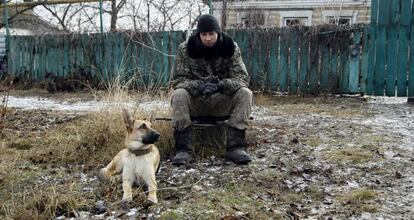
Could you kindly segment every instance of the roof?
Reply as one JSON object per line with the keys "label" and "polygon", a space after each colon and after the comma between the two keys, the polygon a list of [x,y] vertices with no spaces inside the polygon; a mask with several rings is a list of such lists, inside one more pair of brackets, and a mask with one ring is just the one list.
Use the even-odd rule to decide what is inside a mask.
{"label": "roof", "polygon": [[[33,14],[31,10],[21,13],[14,17],[13,16],[17,14],[17,12],[10,9],[8,17],[13,17],[9,22],[10,34],[15,35],[28,35],[49,34],[53,34],[64,33],[64,31],[59,29],[52,24],[44,20],[40,17],[34,14]],[[0,21],[3,27],[3,16],[1,16]],[[0,10],[2,15],[4,10]]]}

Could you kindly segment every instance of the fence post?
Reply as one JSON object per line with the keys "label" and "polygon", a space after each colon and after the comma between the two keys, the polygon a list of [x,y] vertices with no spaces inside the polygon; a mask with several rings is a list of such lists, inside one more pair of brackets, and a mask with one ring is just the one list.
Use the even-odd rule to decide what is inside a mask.
{"label": "fence post", "polygon": [[[3,19],[4,20],[6,33],[5,40],[6,51],[5,52],[6,62],[6,66],[7,70],[10,70],[9,66],[11,66],[9,61],[11,61],[8,56],[10,47],[9,44],[10,46],[9,40],[10,42],[10,34],[8,22],[9,17],[8,12],[8,2],[5,0],[3,2],[4,6],[3,11],[4,9],[3,16],[4,16]],[[11,75],[11,71],[7,71],[9,75],[10,73]]]}

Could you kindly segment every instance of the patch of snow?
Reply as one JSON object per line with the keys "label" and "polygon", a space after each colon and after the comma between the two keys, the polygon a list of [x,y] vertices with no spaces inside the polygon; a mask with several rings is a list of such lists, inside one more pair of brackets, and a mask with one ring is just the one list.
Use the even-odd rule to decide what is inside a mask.
{"label": "patch of snow", "polygon": [[406,104],[407,102],[407,97],[388,97],[370,96],[366,96],[368,103],[377,104]]}
{"label": "patch of snow", "polygon": [[392,151],[384,151],[383,153],[386,158],[389,159],[394,159],[394,155],[396,155],[396,153]]}
{"label": "patch of snow", "polygon": [[69,111],[96,111],[103,107],[101,103],[95,101],[79,102],[70,103],[65,101],[61,102],[58,102],[51,99],[39,97],[16,97],[10,96],[8,100],[8,107],[18,108],[24,110],[32,110],[41,109],[46,110]]}
{"label": "patch of snow", "polygon": [[251,116],[254,117],[255,121],[257,119],[264,118],[262,117],[267,116],[268,111],[269,113],[269,108],[262,106],[252,106],[252,111]]}
{"label": "patch of snow", "polygon": [[218,172],[223,168],[220,166],[216,166],[218,167],[213,167],[207,168],[207,171],[212,172]]}
{"label": "patch of snow", "polygon": [[358,188],[359,187],[359,183],[355,182],[357,181],[352,180],[351,181],[347,181],[347,185],[351,188]]}
{"label": "patch of snow", "polygon": [[101,214],[92,216],[95,218],[93,219],[104,219],[106,214],[107,213],[103,213]]}
{"label": "patch of snow", "polygon": [[192,173],[196,173],[200,172],[196,169],[192,168],[187,170],[184,172],[188,174]]}
{"label": "patch of snow", "polygon": [[139,211],[135,208],[131,208],[133,209],[129,209],[131,210],[125,215],[130,216],[136,215],[135,214]]}
{"label": "patch of snow", "polygon": [[[102,110],[104,107],[122,105],[130,107],[137,105],[132,102],[115,103],[110,103],[94,101],[79,101],[75,102],[67,101],[57,101],[47,98],[39,97],[35,96],[31,97],[18,97],[10,96],[8,100],[8,107],[18,108],[24,110],[47,110],[64,111],[82,113],[97,111]],[[138,103],[137,106],[145,111],[149,111],[159,109],[165,109],[169,108],[169,103],[163,101],[155,100],[146,102]]]}

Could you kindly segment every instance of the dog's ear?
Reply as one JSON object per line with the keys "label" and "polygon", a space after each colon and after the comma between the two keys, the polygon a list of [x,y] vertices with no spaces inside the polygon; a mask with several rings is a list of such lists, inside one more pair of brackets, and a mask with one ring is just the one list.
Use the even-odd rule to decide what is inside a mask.
{"label": "dog's ear", "polygon": [[131,118],[127,110],[126,109],[122,109],[123,113],[124,123],[125,121],[126,127],[128,132],[132,132],[134,124],[134,122]]}

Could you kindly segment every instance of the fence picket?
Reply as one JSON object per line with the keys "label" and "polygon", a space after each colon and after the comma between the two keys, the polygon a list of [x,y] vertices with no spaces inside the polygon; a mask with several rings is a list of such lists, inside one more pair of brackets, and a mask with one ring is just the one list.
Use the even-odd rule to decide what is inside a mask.
{"label": "fence picket", "polygon": [[319,91],[318,84],[320,76],[319,75],[319,60],[320,56],[319,47],[319,36],[314,34],[311,35],[310,46],[310,59],[309,80],[309,92],[314,95],[318,94]]}
{"label": "fence picket", "polygon": [[300,90],[302,94],[304,94],[308,93],[309,89],[308,84],[309,80],[308,79],[309,73],[308,75],[309,69],[309,50],[310,42],[308,34],[306,34],[309,28],[305,28],[303,32],[304,33],[300,35],[300,57],[299,76],[299,80]]}
{"label": "fence picket", "polygon": [[355,30],[353,33],[353,39],[352,46],[350,54],[350,59],[349,64],[350,62],[349,81],[349,93],[358,93],[359,91],[360,62],[360,53],[361,35],[360,30]]}
{"label": "fence picket", "polygon": [[397,55],[396,57],[398,46],[398,25],[400,13],[400,1],[396,0],[391,2],[389,21],[390,27],[388,28],[387,39],[388,37],[387,48],[387,56],[386,58],[387,62],[386,67],[387,65],[386,78],[386,96],[395,96],[395,85],[397,73]]}
{"label": "fence picket", "polygon": [[280,91],[283,92],[287,92],[288,90],[287,79],[288,81],[289,63],[289,49],[290,35],[287,28],[283,28],[281,31],[280,55],[280,75],[279,79]]}
{"label": "fence picket", "polygon": [[411,12],[411,0],[400,0],[401,6],[400,26],[399,33],[398,57],[397,80],[397,96],[407,96],[407,73],[408,65],[409,41],[410,30]]}
{"label": "fence picket", "polygon": [[367,77],[368,73],[369,49],[368,28],[364,28],[363,35],[362,40],[363,38],[363,45],[361,59],[361,70],[360,87],[360,91],[361,93],[365,93],[367,90]]}
{"label": "fence picket", "polygon": [[260,67],[261,65],[260,78],[259,83],[260,89],[268,89],[269,79],[269,65],[270,67],[268,55],[269,56],[270,45],[272,45],[269,43],[271,38],[269,32],[267,31],[263,31],[259,33],[261,34],[260,49]]}
{"label": "fence picket", "polygon": [[368,67],[366,94],[371,95],[374,93],[374,87],[375,69],[376,71],[375,65],[376,59],[377,32],[378,10],[379,0],[372,0],[371,3],[371,21],[369,27],[369,33],[368,37],[369,41],[369,58]]}
{"label": "fence picket", "polygon": [[377,31],[376,52],[375,75],[375,90],[374,94],[380,96],[384,95],[385,73],[386,56],[387,32],[387,28],[389,20],[388,18],[389,14],[388,12],[389,8],[390,1],[386,0],[387,1],[381,0],[379,2],[379,13],[378,22]]}
{"label": "fence picket", "polygon": [[170,68],[168,56],[164,55],[169,53],[169,40],[170,36],[169,32],[163,32],[162,35],[162,50],[163,54],[160,54],[162,57],[163,62],[162,63],[163,66],[162,71],[162,85],[166,85],[168,82],[169,78],[169,74]]}
{"label": "fence picket", "polygon": [[139,86],[145,86],[145,76],[144,78],[145,71],[144,73],[145,68],[144,49],[144,38],[143,34],[140,34],[138,40],[139,43],[137,53],[139,64],[139,68],[136,75],[137,75],[139,83]]}
{"label": "fence picket", "polygon": [[151,50],[151,53],[154,55],[151,57],[154,57],[153,62],[154,60],[153,66],[154,64],[154,73],[153,75],[156,83],[157,85],[159,80],[162,76],[162,56],[159,51],[162,51],[162,39],[161,41],[162,33],[160,32],[155,32],[153,36],[155,50]]}
{"label": "fence picket", "polygon": [[410,47],[410,61],[409,66],[408,85],[408,96],[410,97],[414,97],[414,1],[411,6],[411,22]]}
{"label": "fence picket", "polygon": [[332,91],[334,93],[338,93],[339,91],[339,76],[338,78],[339,72],[338,74],[339,67],[338,69],[339,63],[339,45],[338,34],[335,34],[332,40],[331,59],[331,73],[329,79],[330,83],[331,81],[330,91]]}
{"label": "fence picket", "polygon": [[297,91],[298,81],[298,65],[299,57],[298,59],[299,53],[299,48],[298,35],[300,34],[299,27],[295,27],[291,32],[290,51],[290,63],[289,82],[289,94],[296,94],[298,90]]}
{"label": "fence picket", "polygon": [[350,38],[351,34],[352,33],[348,32],[341,31],[339,35],[340,35],[342,41],[346,41],[340,45],[339,50],[339,70],[338,75],[340,84],[338,85],[339,91],[339,93],[348,93],[349,91],[349,72],[350,68],[349,51]]}
{"label": "fence picket", "polygon": [[27,43],[26,36],[24,36],[22,41],[21,44],[22,49],[21,52],[21,63],[22,65],[20,70],[21,74],[25,80],[29,80],[31,79],[27,77],[29,76],[25,74],[25,70],[27,69],[26,63],[27,57]]}
{"label": "fence picket", "polygon": [[331,68],[330,61],[331,63],[330,55],[332,40],[332,34],[324,34],[321,38],[320,40],[321,44],[320,43],[321,51],[321,68],[320,73],[321,71],[320,85],[320,89],[321,93],[327,93],[331,90],[330,89]]}
{"label": "fence picket", "polygon": [[252,42],[253,47],[251,48],[252,52],[252,58],[251,56],[252,62],[252,67],[251,74],[253,85],[253,87],[258,87],[259,85],[259,78],[258,76],[260,71],[259,67],[260,63],[260,46],[261,42],[259,36],[259,31],[255,30],[250,31]]}
{"label": "fence picket", "polygon": [[269,59],[270,59],[270,86],[270,90],[277,90],[278,84],[277,84],[279,69],[279,55],[278,57],[279,51],[279,29],[274,29],[270,32],[271,34],[271,40],[270,55]]}

